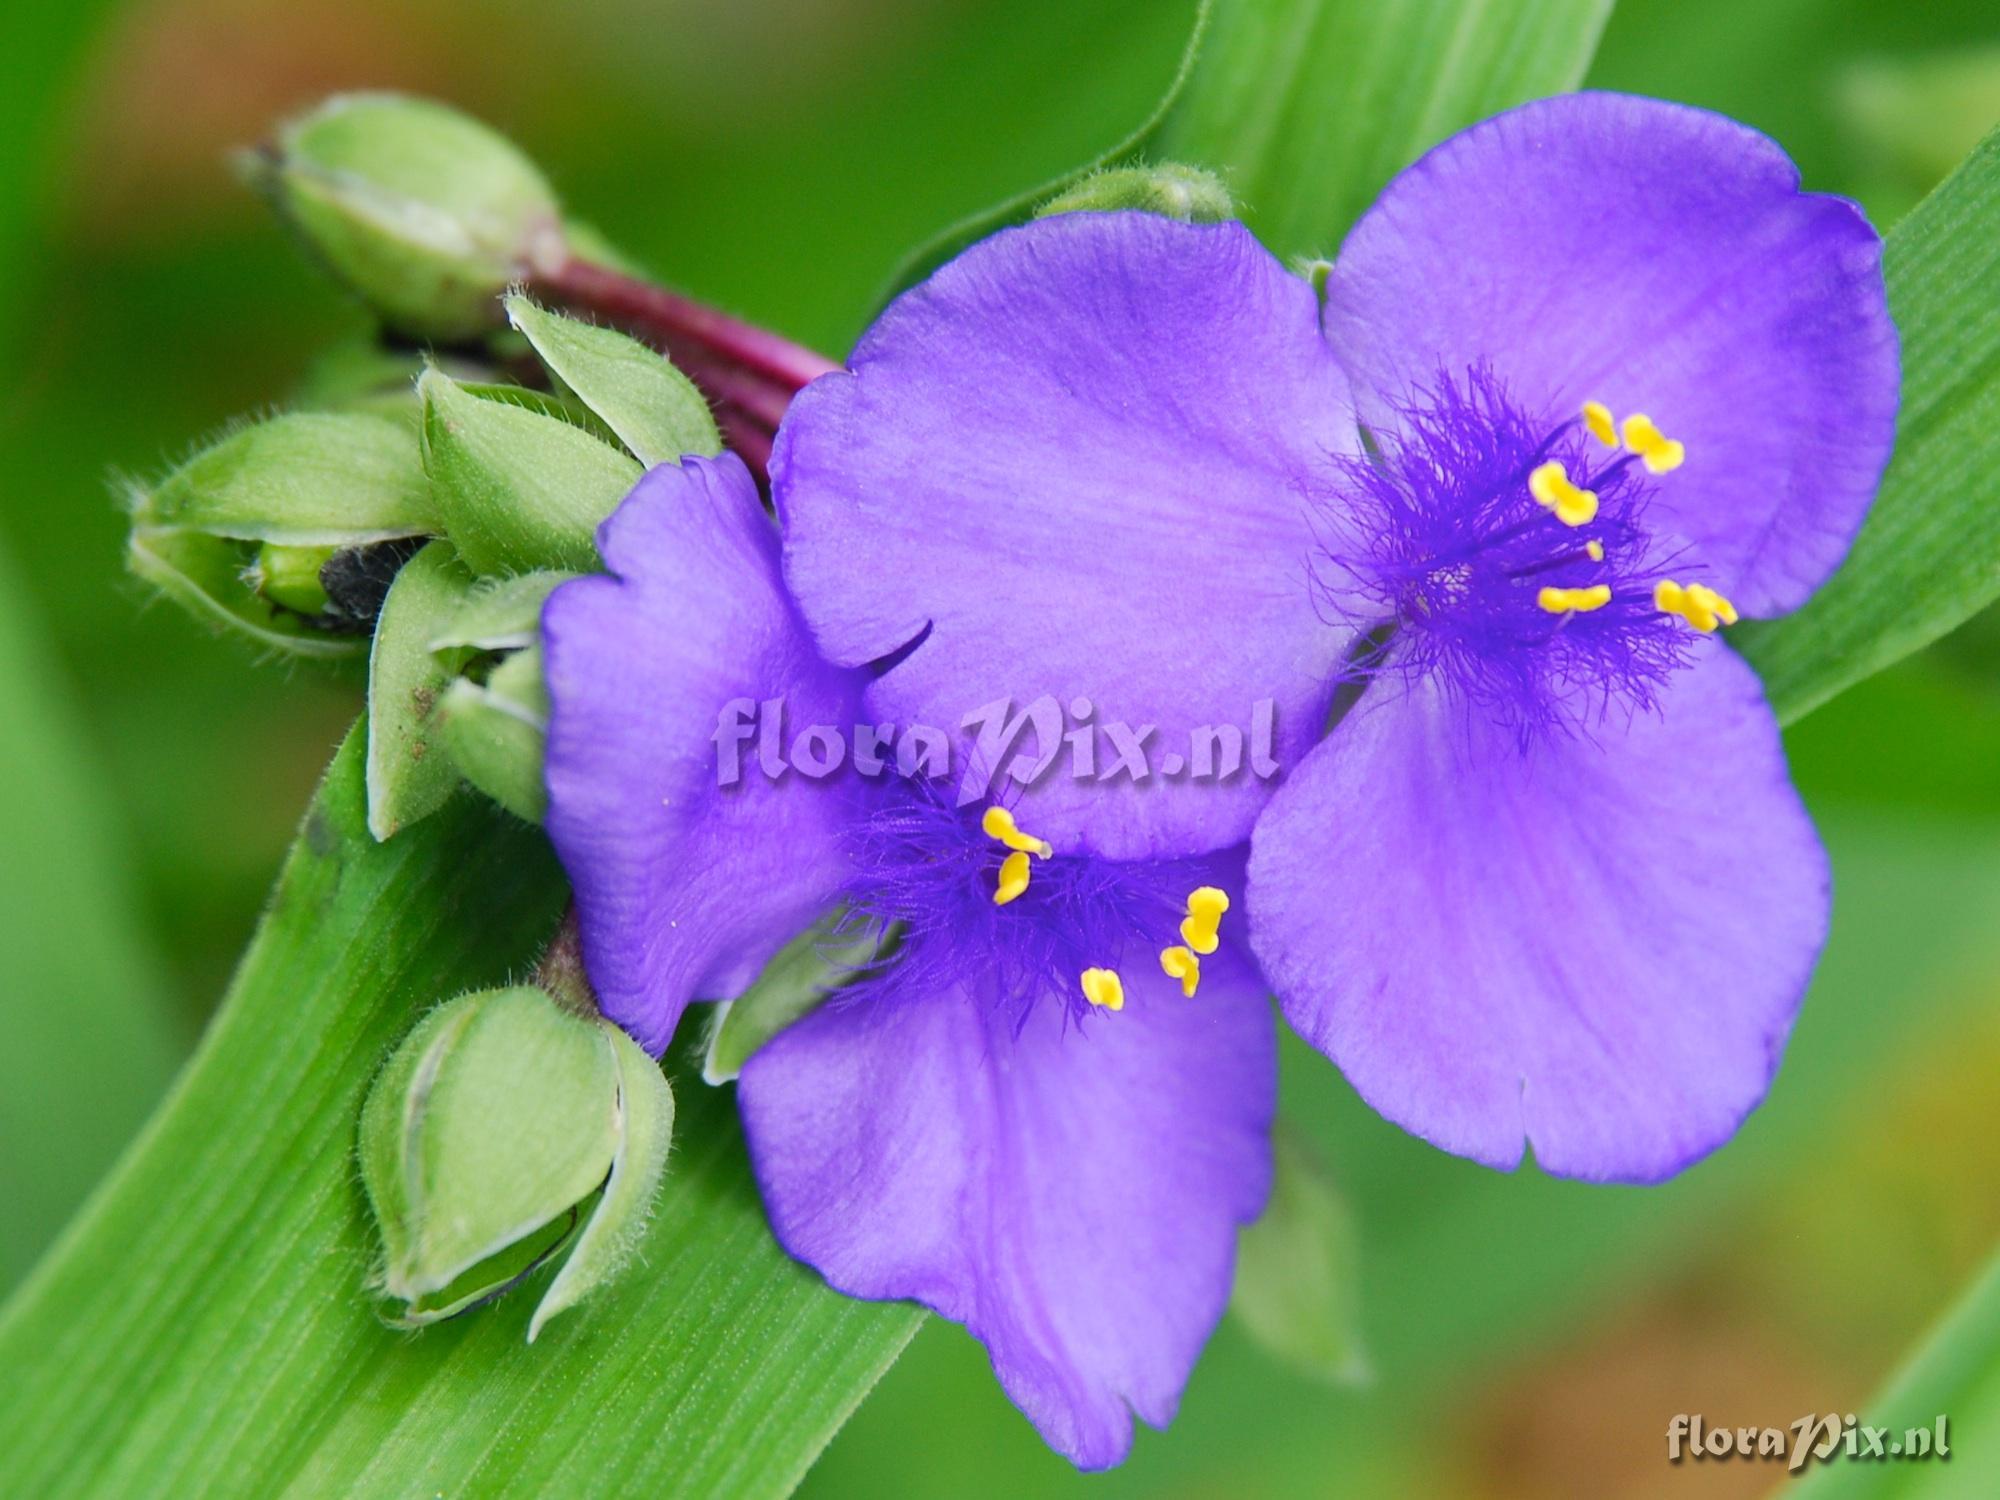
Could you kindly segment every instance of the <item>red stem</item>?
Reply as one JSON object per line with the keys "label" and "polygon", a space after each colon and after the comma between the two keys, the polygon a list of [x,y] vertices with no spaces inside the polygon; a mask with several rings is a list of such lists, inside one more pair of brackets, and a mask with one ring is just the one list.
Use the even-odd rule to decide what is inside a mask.
{"label": "red stem", "polygon": [[698,347],[709,356],[707,362],[751,373],[791,395],[818,376],[839,368],[837,363],[769,332],[673,292],[585,260],[570,258],[534,275],[531,289],[570,309],[593,314],[628,331],[659,342]]}

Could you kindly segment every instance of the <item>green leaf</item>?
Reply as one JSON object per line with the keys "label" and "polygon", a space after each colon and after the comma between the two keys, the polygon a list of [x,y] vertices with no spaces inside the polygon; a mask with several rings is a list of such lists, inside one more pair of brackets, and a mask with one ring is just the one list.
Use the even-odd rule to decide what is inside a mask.
{"label": "green leaf", "polygon": [[1191,31],[1171,82],[1150,115],[1120,141],[1078,167],[953,224],[905,256],[891,276],[887,290],[890,295],[917,282],[971,244],[1008,225],[1026,221],[1035,209],[1104,169],[1135,160],[1150,149],[1163,122],[1189,82],[1214,10],[1230,5],[1233,0],[1200,0]]}
{"label": "green leaf", "polygon": [[707,402],[695,385],[662,355],[622,333],[553,313],[516,293],[504,302],[512,325],[527,338],[545,365],[592,411],[605,421],[636,457],[646,465],[678,461],[687,454],[714,456],[722,452],[722,441]]}
{"label": "green leaf", "polygon": [[565,421],[505,400],[483,397],[432,367],[421,378],[424,462],[444,528],[468,566],[481,575],[503,575],[549,568],[595,568],[594,530],[628,492],[643,472],[632,458]]}
{"label": "green leaf", "polygon": [[785,1493],[914,1331],[916,1309],[842,1299],[778,1249],[764,1221],[728,1093],[701,1089],[682,1105],[673,1175],[628,1273],[525,1343],[533,1299],[517,1296],[413,1336],[384,1329],[360,1293],[375,1252],[352,1157],[360,1103],[382,1059],[432,999],[501,982],[522,969],[553,925],[565,891],[545,838],[465,797],[387,845],[367,835],[360,735],[338,754],[220,1015],[168,1103],[49,1260],[0,1315],[0,1439],[10,1491],[51,1499],[81,1495],[775,1495]]}
{"label": "green leaf", "polygon": [[0,952],[6,953],[6,999],[0,1010],[0,1287],[10,1286],[51,1238],[140,1123],[168,1082],[179,1050],[157,956],[146,939],[131,878],[133,857],[100,790],[103,780],[74,705],[57,677],[26,585],[5,553],[0,552],[0,759],[0,827],[5,829],[7,858],[0,862]]}
{"label": "green leaf", "polygon": [[1218,0],[1192,76],[1147,144],[1154,154],[1217,169],[1241,204],[1247,224],[1280,256],[1331,256],[1343,234],[1396,172],[1455,131],[1525,100],[1575,88],[1582,79],[1612,5],[1610,0],[1491,0],[1478,4],[1399,0]]}
{"label": "green leaf", "polygon": [[1271,1198],[1262,1216],[1241,1233],[1230,1311],[1258,1343],[1283,1364],[1324,1382],[1352,1385],[1368,1379],[1369,1367],[1360,1337],[1361,1303],[1356,1236],[1349,1208],[1330,1171],[1303,1133],[1281,1116],[1273,1132],[1274,1174]]}
{"label": "green leaf", "polygon": [[1744,624],[1730,634],[1759,672],[1782,720],[1794,720],[1846,688],[1947,633],[2000,596],[2000,509],[1991,502],[1992,475],[2000,468],[2000,308],[1991,291],[2000,280],[2000,133],[1994,135],[1886,238],[1885,266],[1891,310],[1903,344],[1903,387],[1896,448],[1880,491],[1845,565],[1801,610],[1778,621]]}
{"label": "green leaf", "polygon": [[471,593],[472,581],[446,541],[430,542],[399,570],[383,605],[370,656],[367,779],[370,830],[382,841],[434,812],[452,796],[460,778],[449,757],[438,748],[435,716],[438,700],[471,653],[463,649],[434,654],[430,642],[458,612]]}
{"label": "green leaf", "polygon": [[2000,1351],[2000,1258],[1995,1259],[1904,1369],[1859,1413],[1862,1423],[1888,1429],[1891,1438],[1900,1442],[1916,1428],[1930,1432],[1934,1445],[1937,1419],[1945,1417],[1949,1459],[1855,1462],[1839,1454],[1814,1471],[1805,1488],[1794,1492],[1803,1500],[1894,1500],[1982,1500],[2000,1491]]}

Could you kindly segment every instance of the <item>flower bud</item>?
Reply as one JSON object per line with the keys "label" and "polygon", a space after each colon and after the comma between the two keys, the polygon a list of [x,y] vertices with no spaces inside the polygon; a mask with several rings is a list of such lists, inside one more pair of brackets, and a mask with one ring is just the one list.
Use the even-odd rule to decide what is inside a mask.
{"label": "flower bud", "polygon": [[456,111],[431,101],[383,93],[339,95],[281,127],[273,144],[245,159],[245,173],[329,271],[353,290],[387,325],[415,337],[445,341],[465,339],[500,325],[499,295],[513,282],[564,254],[559,210],[552,189],[532,162],[500,134]]}
{"label": "flower bud", "polygon": [[716,455],[722,451],[722,441],[705,397],[669,359],[620,332],[552,313],[517,293],[504,301],[510,324],[527,338],[544,366],[615,432],[620,442],[645,465],[675,462],[687,454]]}
{"label": "flower bud", "polygon": [[481,575],[503,575],[552,568],[588,569],[597,566],[594,532],[641,476],[641,467],[630,455],[564,419],[505,396],[464,386],[432,367],[419,379],[424,465],[444,530],[469,568]]}
{"label": "flower bud", "polygon": [[1140,211],[1192,223],[1221,222],[1238,215],[1230,192],[1217,175],[1204,169],[1177,163],[1162,163],[1154,165],[1112,168],[1094,172],[1042,205],[1035,213],[1036,218],[1077,211]]}
{"label": "flower bud", "polygon": [[543,988],[525,986],[466,994],[433,1010],[394,1052],[371,1089],[361,1117],[360,1172],[383,1239],[382,1292],[398,1306],[384,1316],[398,1326],[419,1326],[453,1315],[499,1294],[567,1249],[567,1258],[534,1314],[528,1336],[618,1271],[634,1249],[665,1166],[673,1113],[672,1095],[657,1066],[615,1025],[565,1009]]}
{"label": "flower bud", "polygon": [[361,561],[383,551],[399,562],[412,538],[437,529],[417,436],[408,424],[365,413],[302,412],[282,415],[236,431],[201,450],[153,488],[134,490],[127,561],[133,570],[197,614],[247,634],[263,645],[302,655],[347,656],[363,652],[373,612],[340,582],[366,569]]}

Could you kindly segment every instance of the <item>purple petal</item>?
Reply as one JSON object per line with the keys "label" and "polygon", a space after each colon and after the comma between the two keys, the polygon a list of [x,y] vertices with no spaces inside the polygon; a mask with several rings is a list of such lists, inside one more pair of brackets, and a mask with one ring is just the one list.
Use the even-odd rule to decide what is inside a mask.
{"label": "purple petal", "polygon": [[[1330,673],[1350,638],[1314,614],[1307,573],[1312,534],[1301,486],[1356,442],[1345,382],[1319,336],[1313,294],[1235,224],[1191,226],[1141,214],[1068,214],[997,235],[972,249],[893,305],[855,351],[852,372],[819,379],[792,406],[772,462],[790,581],[822,646],[836,662],[860,665],[924,640],[869,691],[875,717],[956,732],[963,719],[991,702],[1090,699],[1098,720],[1157,725],[1156,753],[1186,747],[1193,727],[1232,725],[1248,735],[1258,699],[1275,702],[1281,762],[1302,756],[1323,720]],[[1060,769],[1026,795],[1023,820],[1046,837],[1116,857],[1181,856],[1240,843],[1270,787],[1246,773],[1230,785],[1074,781]]]}
{"label": "purple petal", "polygon": [[1706,575],[1749,614],[1795,608],[1841,561],[1864,516],[1892,444],[1898,387],[1896,337],[1886,309],[1878,236],[1852,203],[1801,192],[1795,167],[1770,139],[1718,115],[1654,100],[1586,93],[1532,103],[1455,135],[1397,178],[1348,237],[1328,286],[1327,332],[1375,421],[1412,389],[1486,361],[1518,401],[1565,420],[1596,399],[1621,417],[1642,411],[1687,448],[1685,466],[1663,478],[1655,514],[1692,544]]}
{"label": "purple petal", "polygon": [[1765,1094],[1828,925],[1829,869],[1809,821],[1788,781],[1775,723],[1748,668],[1714,645],[1661,693],[1661,714],[1605,723],[1596,738],[1520,738],[1421,684],[1374,702],[1369,695],[1273,801],[1254,837],[1248,899],[1253,944],[1294,1027],[1335,1062],[1373,1108],[1436,1145],[1500,1168],[1518,1163],[1525,1137],[1545,1171],[1592,1180],[1650,1182],[1670,1176],[1724,1141]]}
{"label": "purple petal", "polygon": [[818,916],[847,871],[836,836],[848,819],[848,793],[839,782],[769,781],[754,766],[754,744],[736,786],[718,784],[718,716],[732,701],[784,698],[789,724],[847,725],[857,697],[854,681],[821,662],[782,590],[776,535],[741,460],[729,455],[652,469],[599,531],[599,549],[611,573],[566,583],[551,596],[542,620],[551,706],[546,769],[550,800],[547,827],[576,891],[588,973],[606,1012],[656,1055],[664,1050],[688,1001],[730,997],[746,985],[780,944]]}
{"label": "purple petal", "polygon": [[754,1055],[741,1075],[741,1104],[757,1173],[779,1241],[850,1296],[919,1299],[985,1342],[1002,1385],[1051,1445],[1086,1469],[1118,1463],[1131,1446],[1131,1414],[1164,1426],[1229,1293],[1237,1228],[1260,1212],[1268,1191],[1276,1067],[1271,1010],[1247,961],[1230,957],[1226,939],[1191,1000],[1157,971],[1126,964],[1126,1008],[1065,1027],[1066,1006],[1045,996],[1017,1035],[1010,1019],[959,990],[887,992],[822,1007]]}

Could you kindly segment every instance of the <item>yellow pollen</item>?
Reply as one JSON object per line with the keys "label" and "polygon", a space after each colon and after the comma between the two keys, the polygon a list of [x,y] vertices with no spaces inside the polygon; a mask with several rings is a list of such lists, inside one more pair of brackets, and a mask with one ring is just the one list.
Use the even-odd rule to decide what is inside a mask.
{"label": "yellow pollen", "polygon": [[1736,623],[1739,617],[1734,605],[1717,591],[1700,584],[1681,585],[1671,580],[1662,580],[1654,588],[1654,604],[1660,611],[1681,617],[1696,630],[1706,634],[1714,632],[1720,625]]}
{"label": "yellow pollen", "polygon": [[1600,402],[1587,401],[1582,408],[1582,416],[1588,431],[1608,448],[1617,449],[1619,442],[1613,415],[1609,408]]}
{"label": "yellow pollen", "polygon": [[1600,584],[1586,588],[1542,587],[1537,594],[1537,603],[1541,609],[1552,614],[1587,613],[1604,607],[1611,600],[1611,591],[1608,585]]}
{"label": "yellow pollen", "polygon": [[1160,957],[1161,967],[1168,976],[1179,981],[1185,997],[1192,998],[1196,992],[1200,976],[1200,961],[1195,953],[1185,946],[1173,946],[1162,950]]}
{"label": "yellow pollen", "polygon": [[982,817],[981,827],[986,834],[1014,851],[1034,854],[1043,859],[1051,857],[1053,851],[1051,845],[1020,830],[1011,812],[996,805],[987,808]]}
{"label": "yellow pollen", "polygon": [[1115,970],[1098,967],[1084,969],[1080,977],[1081,987],[1086,998],[1092,1006],[1115,1012],[1122,1010],[1124,1003],[1124,990],[1121,978]]}
{"label": "yellow pollen", "polygon": [[999,871],[997,888],[993,899],[996,905],[1005,905],[1017,898],[1027,890],[1030,880],[1030,862],[1027,852],[1015,851],[1005,857]]}
{"label": "yellow pollen", "polygon": [[1626,447],[1639,456],[1647,470],[1656,475],[1668,473],[1681,466],[1685,458],[1685,448],[1681,442],[1668,439],[1648,416],[1635,414],[1626,418],[1623,424],[1623,436]]}
{"label": "yellow pollen", "polygon": [[1179,928],[1182,939],[1196,954],[1205,955],[1215,953],[1219,940],[1219,923],[1230,904],[1228,895],[1218,887],[1204,886],[1192,891],[1187,900],[1187,916]]}
{"label": "yellow pollen", "polygon": [[1593,562],[1602,562],[1605,555],[1605,550],[1601,541],[1592,539],[1586,543],[1586,553]]}
{"label": "yellow pollen", "polygon": [[1565,467],[1560,461],[1551,460],[1536,467],[1529,475],[1529,487],[1532,495],[1543,507],[1552,511],[1563,524],[1573,527],[1582,526],[1595,518],[1598,510],[1598,498],[1595,492],[1577,487],[1568,477]]}

